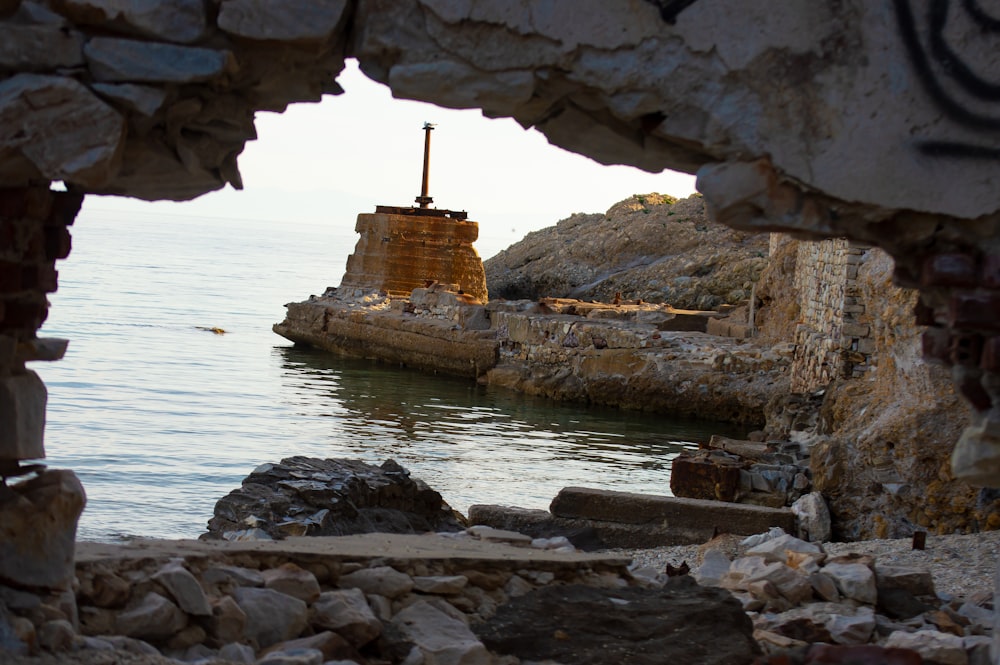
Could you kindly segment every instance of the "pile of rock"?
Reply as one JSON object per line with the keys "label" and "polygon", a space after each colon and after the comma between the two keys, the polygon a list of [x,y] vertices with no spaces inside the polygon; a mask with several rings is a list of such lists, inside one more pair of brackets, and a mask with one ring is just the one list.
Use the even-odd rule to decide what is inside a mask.
{"label": "pile of rock", "polygon": [[[982,594],[966,599],[937,595],[928,569],[881,565],[870,555],[856,554],[828,557],[821,545],[783,534],[752,546],[732,561],[719,549],[707,549],[702,564],[692,572],[699,584],[727,589],[740,601],[755,625],[754,637],[766,652],[805,648],[814,643],[849,645],[877,644],[886,647],[915,649],[929,662],[959,665],[988,665],[994,615],[992,594]],[[636,573],[655,579],[648,570]]]}
{"label": "pile of rock", "polygon": [[[725,592],[689,584],[657,588],[639,584],[628,573],[625,560],[574,553],[563,539],[539,540],[482,526],[454,535],[396,536],[382,544],[385,556],[344,555],[344,543],[352,538],[302,539],[288,545],[193,542],[183,558],[164,556],[155,543],[108,550],[104,556],[78,564],[76,603],[71,595],[61,604],[33,594],[0,588],[0,606],[16,616],[0,615],[0,653],[27,654],[46,651],[120,650],[196,663],[224,661],[262,665],[427,663],[475,665],[514,665],[548,650],[576,656],[564,662],[601,663],[611,647],[629,662],[646,663],[664,647],[680,653],[694,636],[723,631],[704,663],[748,665],[759,652],[752,638],[752,626],[738,603]],[[613,610],[621,612],[620,622],[629,623],[641,617],[656,624],[654,631],[636,630],[615,637],[594,627],[594,618]],[[537,639],[519,640],[526,625],[550,638],[548,646]],[[356,550],[373,548],[372,536],[362,536]],[[553,601],[571,617],[551,610]],[[472,549],[487,540],[490,548]]]}
{"label": "pile of rock", "polygon": [[451,509],[438,492],[419,479],[411,478],[407,470],[391,459],[376,467],[357,460],[312,458],[297,456],[284,459],[278,464],[266,463],[256,468],[243,482],[241,486],[217,502],[204,539],[245,540],[265,540],[296,536],[328,536],[379,532],[388,533],[420,533],[436,531],[460,531],[464,526],[462,516]]}

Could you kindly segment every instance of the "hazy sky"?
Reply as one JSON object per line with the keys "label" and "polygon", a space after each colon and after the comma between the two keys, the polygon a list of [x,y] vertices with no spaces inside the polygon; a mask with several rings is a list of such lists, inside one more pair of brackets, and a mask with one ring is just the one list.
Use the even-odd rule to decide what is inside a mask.
{"label": "hazy sky", "polygon": [[457,111],[390,97],[389,89],[366,78],[352,60],[338,79],[346,93],[317,104],[296,104],[282,114],[258,113],[257,118],[258,141],[250,142],[239,159],[245,190],[225,189],[186,203],[147,202],[109,197],[88,197],[83,216],[113,210],[116,214],[185,215],[273,221],[277,226],[286,221],[332,224],[352,231],[358,212],[373,212],[375,205],[411,205],[420,188],[424,121],[433,122],[430,192],[436,207],[468,211],[471,219],[480,222],[479,252],[485,259],[523,237],[527,232],[549,226],[575,212],[602,212],[631,194],[657,192],[683,197],[694,191],[694,176],[676,173],[649,174],[626,166],[608,167],[549,145],[544,136],[534,130],[526,131],[511,119],[489,120],[477,110]]}

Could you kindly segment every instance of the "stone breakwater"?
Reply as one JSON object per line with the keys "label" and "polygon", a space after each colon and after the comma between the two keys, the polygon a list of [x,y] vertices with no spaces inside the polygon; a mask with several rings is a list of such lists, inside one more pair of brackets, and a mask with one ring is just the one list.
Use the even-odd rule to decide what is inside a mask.
{"label": "stone breakwater", "polygon": [[413,291],[408,299],[392,298],[359,290],[328,289],[324,295],[288,305],[286,318],[273,329],[290,340],[349,356],[371,358],[422,369],[478,378],[480,382],[556,399],[645,410],[756,425],[763,423],[765,405],[773,397],[787,392],[792,346],[784,343],[760,345],[751,339],[723,337],[705,334],[711,321],[725,317],[723,313],[691,311],[634,301],[609,304],[560,299],[534,301],[495,301],[485,305],[441,285]]}
{"label": "stone breakwater", "polygon": [[[824,546],[785,535],[758,535],[739,544],[726,535],[701,546],[702,562],[689,575],[678,569],[632,564],[620,553],[580,554],[562,539],[538,539],[480,526],[456,534],[398,535],[376,534],[334,538],[293,538],[280,542],[237,543],[184,541],[139,541],[126,545],[80,544],[74,590],[52,595],[0,587],[0,650],[10,663],[36,663],[29,654],[54,653],[46,663],[89,662],[99,654],[117,650],[144,664],[233,662],[259,665],[437,663],[516,665],[523,663],[607,663],[611,653],[630,663],[690,662],[737,665],[754,663],[882,663],[890,654],[906,663],[988,664],[994,612],[987,580],[967,585],[967,598],[937,592],[928,567],[888,565],[867,554],[828,555]],[[853,660],[864,646],[870,660]],[[805,653],[824,654],[824,660],[809,660]]]}

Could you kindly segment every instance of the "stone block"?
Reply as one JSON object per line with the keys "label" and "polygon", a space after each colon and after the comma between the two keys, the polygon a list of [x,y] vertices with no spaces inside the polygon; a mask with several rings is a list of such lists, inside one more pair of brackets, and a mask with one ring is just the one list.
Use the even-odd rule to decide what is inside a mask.
{"label": "stone block", "polygon": [[15,584],[19,587],[59,590],[68,589],[75,576],[74,561],[75,536],[78,520],[86,502],[84,490],[79,480],[71,470],[56,470],[42,472],[37,477],[10,486],[10,491],[0,501],[0,584]]}
{"label": "stone block", "polygon": [[44,458],[44,433],[47,392],[44,384],[34,371],[0,378],[0,460],[19,460]]}
{"label": "stone block", "polygon": [[739,489],[740,467],[737,462],[724,464],[707,457],[682,454],[673,460],[670,481],[670,488],[674,496],[729,502],[736,501]]}
{"label": "stone block", "polygon": [[795,516],[789,509],[773,508],[678,497],[655,496],[576,487],[568,487],[561,490],[552,502],[549,510],[558,517],[583,519],[632,525],[653,525],[669,534],[675,542],[704,543],[718,532],[740,535],[749,535],[765,532],[775,525],[790,533],[795,531]]}

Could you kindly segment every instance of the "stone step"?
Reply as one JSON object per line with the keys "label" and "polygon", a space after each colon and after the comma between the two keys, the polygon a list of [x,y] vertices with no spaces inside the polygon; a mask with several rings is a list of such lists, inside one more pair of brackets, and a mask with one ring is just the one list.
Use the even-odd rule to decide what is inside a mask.
{"label": "stone step", "polygon": [[796,526],[794,514],[788,508],[772,508],[750,505],[665,496],[649,495],[575,487],[568,487],[561,490],[551,503],[550,510],[555,517],[637,525],[658,529],[675,544],[705,542],[718,533],[749,535],[765,532],[773,526],[794,534]]}

